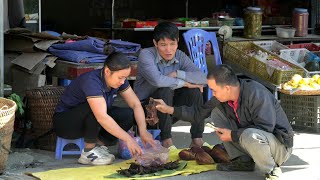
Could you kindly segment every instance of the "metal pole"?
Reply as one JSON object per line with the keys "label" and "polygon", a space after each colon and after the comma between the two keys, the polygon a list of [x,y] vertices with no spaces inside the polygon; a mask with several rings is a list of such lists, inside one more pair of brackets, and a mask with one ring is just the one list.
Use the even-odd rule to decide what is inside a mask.
{"label": "metal pole", "polygon": [[188,5],[188,0],[186,0],[186,5],[185,3],[186,9],[186,18],[188,18],[189,14],[188,9],[189,3]]}
{"label": "metal pole", "polygon": [[115,4],[115,0],[112,0],[111,13],[111,38],[114,39],[114,31],[113,30],[115,22],[114,9]]}
{"label": "metal pole", "polygon": [[43,31],[41,29],[42,23],[41,25],[42,21],[41,23],[42,18],[41,5],[41,0],[38,0],[39,2],[38,6],[39,4],[39,10],[38,19],[38,23],[39,27],[37,28],[39,28],[39,32]]}
{"label": "metal pole", "polygon": [[0,97],[3,97],[4,95],[4,30],[4,1],[2,0],[0,2],[0,14],[1,12],[0,19]]}

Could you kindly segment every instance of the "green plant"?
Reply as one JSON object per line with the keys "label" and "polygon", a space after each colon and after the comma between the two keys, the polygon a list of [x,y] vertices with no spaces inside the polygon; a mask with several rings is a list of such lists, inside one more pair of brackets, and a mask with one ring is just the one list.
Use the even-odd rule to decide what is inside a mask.
{"label": "green plant", "polygon": [[24,105],[19,95],[18,95],[14,93],[13,93],[7,98],[13,100],[17,105],[19,113],[22,115],[24,112]]}

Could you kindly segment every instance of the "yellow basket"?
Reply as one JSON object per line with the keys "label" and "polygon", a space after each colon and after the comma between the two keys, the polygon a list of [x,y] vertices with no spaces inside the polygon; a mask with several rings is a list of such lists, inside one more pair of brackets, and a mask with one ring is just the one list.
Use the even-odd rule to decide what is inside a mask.
{"label": "yellow basket", "polygon": [[[294,74],[300,74],[302,77],[304,74],[304,70],[300,67],[289,62],[281,58],[275,54],[272,54],[261,47],[260,47],[252,42],[247,41],[245,42],[228,42],[224,50],[224,55],[227,65],[229,61],[232,64],[237,65],[244,70],[255,75],[263,80],[270,82],[277,85],[289,81]],[[273,56],[280,61],[288,65],[293,69],[289,70],[281,70],[273,67],[269,67],[266,63],[246,54],[250,51],[259,51],[266,52],[269,56]]]}
{"label": "yellow basket", "polygon": [[254,58],[250,56],[246,53],[244,52],[255,49],[252,49],[257,47],[249,41],[245,42],[227,42],[224,48],[224,60],[227,64],[231,63],[230,64],[238,65],[239,67],[244,69],[250,72],[252,72],[254,67],[252,61],[254,61]]}
{"label": "yellow basket", "polygon": [[14,101],[4,98],[0,98],[0,175],[4,172],[6,165],[11,146],[11,142],[14,124],[15,114],[17,107],[16,103]]}
{"label": "yellow basket", "polygon": [[302,76],[304,76],[304,69],[296,65],[281,58],[277,55],[275,54],[271,54],[264,50],[260,47],[258,45],[254,44],[255,47],[256,45],[260,51],[266,52],[271,56],[273,56],[278,60],[285,64],[286,64],[292,68],[293,69],[287,70],[279,69],[272,67],[269,66],[265,63],[255,58],[253,58],[253,73],[262,79],[277,85],[279,85],[286,82],[290,80],[294,74],[298,74]]}

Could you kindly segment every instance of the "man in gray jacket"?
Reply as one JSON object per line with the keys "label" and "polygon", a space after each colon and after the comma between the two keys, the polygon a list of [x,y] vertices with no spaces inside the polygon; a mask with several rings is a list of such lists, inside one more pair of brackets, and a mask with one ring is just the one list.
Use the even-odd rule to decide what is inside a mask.
{"label": "man in gray jacket", "polygon": [[[184,105],[190,106],[195,105],[200,107],[203,103],[203,98],[202,93],[203,85],[207,84],[206,76],[199,68],[195,66],[190,58],[184,53],[178,49],[179,31],[175,24],[168,22],[162,22],[157,25],[154,30],[154,40],[153,38],[154,47],[146,48],[141,51],[138,58],[137,77],[134,86],[134,90],[140,100],[143,104],[147,104],[150,97],[164,100],[167,105],[181,106]],[[171,132],[172,123],[173,123],[179,119],[173,119],[170,115],[159,112],[158,111],[159,125],[161,132],[162,145],[165,147],[173,147]],[[192,141],[190,146],[200,146],[204,143],[202,139],[202,135],[204,128],[204,124],[196,122],[192,123],[191,130]]]}
{"label": "man in gray jacket", "polygon": [[270,92],[270,91],[260,84],[252,80],[239,80],[231,68],[226,65],[218,65],[207,76],[209,86],[212,90],[214,97],[204,105],[200,107],[188,107],[184,106],[178,107],[172,107],[168,106],[161,100],[155,100],[158,102],[157,109],[162,112],[171,114],[178,117],[188,116],[190,121],[203,121],[206,115],[205,121],[212,121],[217,127],[216,133],[223,142],[223,143],[232,162],[226,163],[221,163],[217,165],[217,169],[223,171],[253,171],[256,164],[262,172],[266,174],[266,179],[277,179],[281,173],[280,167],[290,156],[292,152],[293,140],[293,130],[284,112],[279,103]]}

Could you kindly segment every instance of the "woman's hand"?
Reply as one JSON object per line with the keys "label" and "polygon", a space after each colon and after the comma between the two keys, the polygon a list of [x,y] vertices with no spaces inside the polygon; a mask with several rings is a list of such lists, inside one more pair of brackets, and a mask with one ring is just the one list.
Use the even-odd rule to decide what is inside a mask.
{"label": "woman's hand", "polygon": [[136,155],[142,155],[143,151],[142,149],[135,140],[135,139],[131,137],[129,138],[125,141],[127,145],[129,151],[132,156],[132,157]]}
{"label": "woman's hand", "polygon": [[153,138],[152,134],[151,134],[146,130],[142,130],[144,131],[139,131],[139,134],[141,139],[144,146],[145,148],[147,144],[149,144],[154,148],[156,148],[156,143],[154,139]]}

